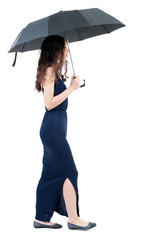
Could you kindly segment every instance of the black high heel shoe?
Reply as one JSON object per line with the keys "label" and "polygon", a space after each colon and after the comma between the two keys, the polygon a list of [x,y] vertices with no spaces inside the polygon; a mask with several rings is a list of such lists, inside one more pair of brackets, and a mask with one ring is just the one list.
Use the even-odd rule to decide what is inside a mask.
{"label": "black high heel shoe", "polygon": [[75,225],[69,222],[67,222],[67,225],[70,230],[87,230],[92,228],[96,226],[96,223],[88,222],[90,223],[86,226],[81,226]]}
{"label": "black high heel shoe", "polygon": [[58,228],[56,229],[62,228],[62,225],[57,223],[56,223],[52,225],[42,224],[36,221],[34,221],[33,224],[34,227],[37,228],[55,228],[53,229]]}

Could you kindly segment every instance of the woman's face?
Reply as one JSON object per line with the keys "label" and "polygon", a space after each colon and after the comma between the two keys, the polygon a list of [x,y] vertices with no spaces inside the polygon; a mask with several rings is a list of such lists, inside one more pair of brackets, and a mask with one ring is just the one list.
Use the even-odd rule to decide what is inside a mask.
{"label": "woman's face", "polygon": [[[68,52],[69,52],[66,40],[65,42],[64,53],[64,61],[67,60],[68,56]],[[57,60],[57,63],[61,62],[60,61],[60,60],[61,59]]]}
{"label": "woman's face", "polygon": [[64,55],[64,59],[65,61],[68,57],[68,53],[69,51],[66,40],[65,42]]}

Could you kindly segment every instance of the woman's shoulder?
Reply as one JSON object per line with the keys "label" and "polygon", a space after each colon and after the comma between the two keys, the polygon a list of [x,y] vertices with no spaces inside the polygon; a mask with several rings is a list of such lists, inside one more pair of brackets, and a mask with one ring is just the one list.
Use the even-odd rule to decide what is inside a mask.
{"label": "woman's shoulder", "polygon": [[52,74],[53,70],[54,70],[52,66],[50,66],[46,68],[46,74],[49,73],[47,74]]}
{"label": "woman's shoulder", "polygon": [[53,68],[54,67],[50,66],[46,68],[45,72],[45,76],[44,80],[41,84],[41,88],[44,88],[45,84],[54,82],[54,86],[55,85],[58,79],[56,79],[55,74],[54,70],[53,72]]}

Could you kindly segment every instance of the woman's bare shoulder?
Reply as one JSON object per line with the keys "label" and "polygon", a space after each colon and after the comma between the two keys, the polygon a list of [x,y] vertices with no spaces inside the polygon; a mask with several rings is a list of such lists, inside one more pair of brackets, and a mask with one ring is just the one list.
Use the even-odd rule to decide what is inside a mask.
{"label": "woman's bare shoulder", "polygon": [[53,67],[50,66],[46,68],[45,77],[43,83],[41,85],[43,89],[44,87],[44,86],[53,83],[51,82],[55,82],[55,73],[53,71]]}
{"label": "woman's bare shoulder", "polygon": [[50,66],[46,68],[46,74],[53,74],[53,68],[54,67]]}

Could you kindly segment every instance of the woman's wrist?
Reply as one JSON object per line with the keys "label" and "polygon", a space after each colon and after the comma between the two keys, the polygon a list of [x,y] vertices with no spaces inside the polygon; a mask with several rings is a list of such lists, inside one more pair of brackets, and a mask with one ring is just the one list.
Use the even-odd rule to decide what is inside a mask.
{"label": "woman's wrist", "polygon": [[71,91],[70,92],[71,94],[74,90],[71,85],[67,88]]}

